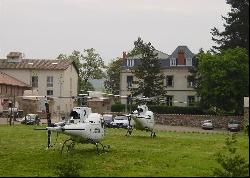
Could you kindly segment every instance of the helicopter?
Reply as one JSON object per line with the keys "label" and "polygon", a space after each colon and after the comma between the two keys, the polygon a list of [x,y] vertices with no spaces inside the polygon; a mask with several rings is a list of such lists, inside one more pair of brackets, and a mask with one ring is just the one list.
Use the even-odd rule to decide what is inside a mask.
{"label": "helicopter", "polygon": [[141,101],[142,103],[137,106],[137,109],[129,114],[125,115],[128,117],[128,124],[126,136],[131,136],[133,129],[149,132],[151,133],[150,137],[155,139],[156,135],[154,127],[155,123],[154,117],[154,113],[147,108],[146,102],[151,100],[155,98],[151,97],[153,98],[143,97],[133,97],[135,98],[125,96],[121,96],[122,98],[126,98],[130,100],[130,105],[133,99]]}
{"label": "helicopter", "polygon": [[[41,98],[45,98],[45,104],[47,119],[47,124],[48,124],[46,128],[35,128],[35,130],[47,130],[48,132],[47,148],[52,147],[51,140],[51,136],[52,132],[61,133],[65,134],[70,136],[70,138],[64,141],[60,152],[62,154],[65,146],[67,145],[68,151],[74,147],[76,143],[87,144],[95,144],[97,153],[100,154],[99,144],[102,146],[102,151],[108,151],[110,147],[109,145],[104,145],[100,142],[104,137],[104,123],[102,115],[98,113],[92,113],[91,108],[84,106],[78,106],[73,108],[70,114],[70,118],[67,122],[65,121],[60,122],[56,123],[51,123],[51,114],[49,111],[49,103],[47,102],[50,97],[46,96],[28,96],[30,97]],[[56,97],[59,98],[86,99],[90,97],[84,96],[72,96],[70,97]]]}

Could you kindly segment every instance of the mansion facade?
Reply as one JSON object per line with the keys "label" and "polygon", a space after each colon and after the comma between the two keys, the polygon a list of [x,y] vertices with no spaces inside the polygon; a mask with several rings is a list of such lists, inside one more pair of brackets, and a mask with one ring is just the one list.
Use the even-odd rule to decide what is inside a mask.
{"label": "mansion facade", "polygon": [[[165,77],[164,84],[167,90],[167,95],[165,99],[165,104],[169,106],[192,106],[194,102],[198,100],[194,87],[193,83],[188,78],[189,74],[190,76],[189,70],[193,65],[193,59],[194,55],[187,46],[179,46],[171,53],[173,54],[169,55],[160,51],[156,50],[153,52],[156,54],[160,64],[161,71]],[[135,84],[138,79],[134,76],[132,72],[134,67],[140,64],[140,54],[132,57],[128,57],[124,51],[122,60],[123,60],[122,66],[122,70],[120,76],[120,95],[127,96],[131,94],[129,88]],[[126,103],[126,99],[122,99],[121,101],[124,105]]]}

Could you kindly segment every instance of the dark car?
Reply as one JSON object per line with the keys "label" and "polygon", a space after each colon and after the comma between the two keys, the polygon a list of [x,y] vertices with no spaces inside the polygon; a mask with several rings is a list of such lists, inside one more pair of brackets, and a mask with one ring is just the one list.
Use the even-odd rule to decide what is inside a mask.
{"label": "dark car", "polygon": [[236,131],[235,132],[241,131],[240,130],[240,121],[236,120],[230,120],[228,123],[228,130],[232,132]]}
{"label": "dark car", "polygon": [[26,120],[24,116],[21,120],[18,120],[18,122],[22,123],[20,124],[32,125],[39,124],[40,123],[40,119],[38,115],[36,114],[27,114],[26,116]]}
{"label": "dark car", "polygon": [[103,117],[105,126],[107,127],[111,127],[111,123],[113,120],[113,115],[111,114],[104,114]]}

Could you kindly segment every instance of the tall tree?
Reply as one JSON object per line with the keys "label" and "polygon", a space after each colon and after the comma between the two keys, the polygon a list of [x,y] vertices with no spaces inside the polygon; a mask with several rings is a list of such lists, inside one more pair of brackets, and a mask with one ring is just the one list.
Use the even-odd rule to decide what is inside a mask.
{"label": "tall tree", "polygon": [[249,96],[249,72],[248,57],[247,50],[243,48],[237,48],[233,49],[223,50],[221,54],[202,53],[197,56],[198,60],[197,77],[197,94],[201,97],[200,104],[205,108],[216,108],[221,111],[233,111],[238,114],[242,113],[243,109],[243,99],[245,96]]}
{"label": "tall tree", "polygon": [[104,84],[106,91],[116,95],[118,95],[120,90],[120,76],[122,61],[120,58],[116,58],[118,59],[113,59],[109,64],[107,68],[107,72],[106,81],[105,79]]}
{"label": "tall tree", "polygon": [[164,76],[161,71],[160,68],[160,64],[157,55],[159,54],[154,53],[155,49],[151,44],[150,42],[148,43],[144,43],[142,39],[139,37],[137,41],[134,42],[134,46],[133,50],[129,53],[129,56],[133,56],[137,54],[139,54],[140,58],[139,56],[140,63],[137,67],[136,65],[134,69],[132,72],[138,80],[138,87],[134,88],[131,89],[132,95],[135,96],[142,95],[146,97],[157,97],[155,96],[161,97],[165,96],[166,92],[166,88],[164,86]]}
{"label": "tall tree", "polygon": [[224,49],[239,47],[246,48],[249,52],[249,0],[226,0],[226,3],[230,5],[231,7],[231,12],[228,13],[228,17],[221,16],[227,22],[224,24],[225,30],[221,32],[216,28],[213,28],[211,34],[213,35],[212,40],[216,42],[218,46],[213,46],[213,47],[212,51],[216,52],[220,51]]}
{"label": "tall tree", "polygon": [[[98,53],[95,52],[95,49],[91,48],[90,49],[86,49],[84,50],[85,54],[82,57],[82,61],[81,76],[83,78],[84,84],[86,86],[90,79],[101,79],[106,76],[104,70],[106,67],[103,60]],[[89,89],[87,88],[83,90],[87,91]]]}
{"label": "tall tree", "polygon": [[95,49],[91,48],[89,49],[84,49],[84,53],[82,53],[79,51],[74,50],[71,55],[61,54],[58,57],[58,59],[64,59],[73,60],[78,68],[79,70],[78,87],[78,91],[79,93],[82,89],[85,92],[89,90],[94,90],[94,89],[93,85],[88,81],[91,79],[100,79],[104,76],[104,72],[103,71],[105,67],[104,63],[102,59],[99,54],[95,52]]}
{"label": "tall tree", "polygon": [[198,71],[199,60],[199,56],[202,54],[204,54],[204,50],[201,48],[200,47],[199,53],[193,56],[195,57],[192,58],[193,64],[191,68],[190,66],[189,70],[188,68],[190,75],[188,75],[188,80],[193,82],[195,90],[197,87],[197,85],[196,85],[199,80]]}

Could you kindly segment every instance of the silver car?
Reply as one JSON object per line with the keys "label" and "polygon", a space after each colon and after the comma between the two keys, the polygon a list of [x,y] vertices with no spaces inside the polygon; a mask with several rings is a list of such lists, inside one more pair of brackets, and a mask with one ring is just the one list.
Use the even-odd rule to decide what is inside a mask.
{"label": "silver car", "polygon": [[212,121],[213,120],[205,120],[203,121],[202,122],[202,126],[201,124],[202,129],[214,129],[214,127]]}

